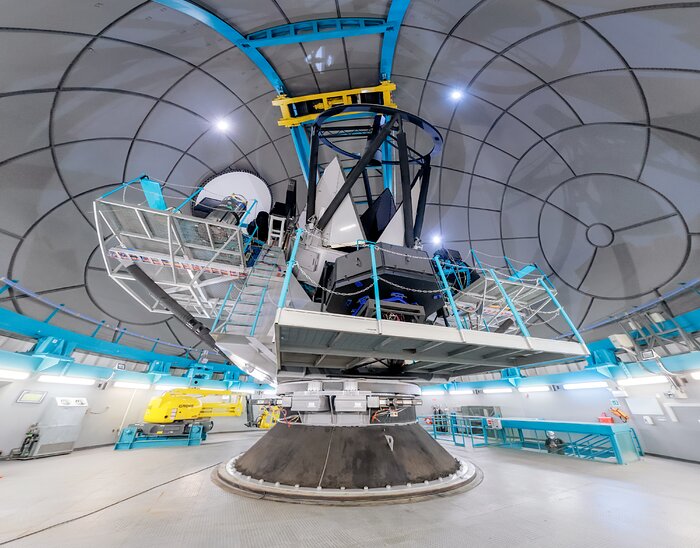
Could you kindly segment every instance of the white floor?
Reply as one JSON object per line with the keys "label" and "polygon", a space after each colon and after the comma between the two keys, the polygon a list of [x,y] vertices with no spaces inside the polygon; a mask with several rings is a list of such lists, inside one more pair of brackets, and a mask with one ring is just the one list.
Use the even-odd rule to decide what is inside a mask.
{"label": "white floor", "polygon": [[80,451],[70,455],[25,462],[0,462],[0,543],[20,547],[127,547],[232,546],[289,547],[468,546],[624,548],[629,547],[700,547],[700,465],[648,457],[640,462],[625,466],[587,462],[558,456],[495,448],[458,450],[460,454],[476,463],[484,471],[484,483],[469,492],[423,502],[370,507],[329,507],[287,504],[245,498],[221,490],[210,481],[211,467],[250,446],[259,436],[255,433],[213,435],[202,447],[149,449],[115,452],[108,448]]}

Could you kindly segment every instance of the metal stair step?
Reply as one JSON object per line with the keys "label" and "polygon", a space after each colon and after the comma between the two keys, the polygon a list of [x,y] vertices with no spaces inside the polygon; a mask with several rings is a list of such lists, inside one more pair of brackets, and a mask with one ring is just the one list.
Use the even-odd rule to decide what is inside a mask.
{"label": "metal stair step", "polygon": [[248,276],[248,278],[252,278],[250,277],[256,278],[269,279],[271,276],[268,274],[259,274],[253,271]]}

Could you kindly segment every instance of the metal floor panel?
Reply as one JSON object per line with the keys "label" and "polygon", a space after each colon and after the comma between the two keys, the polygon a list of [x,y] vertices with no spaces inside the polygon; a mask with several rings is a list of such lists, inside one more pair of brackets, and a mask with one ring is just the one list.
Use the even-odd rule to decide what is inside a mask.
{"label": "metal floor panel", "polygon": [[279,311],[275,327],[276,333],[277,360],[283,370],[285,366],[337,368],[343,369],[363,358],[388,359],[401,359],[409,363],[408,367],[436,373],[445,371],[455,374],[487,366],[493,369],[521,366],[548,361],[571,359],[588,355],[588,350],[578,342],[562,341],[483,331],[461,330],[451,327],[382,320],[380,326],[375,319],[284,308]]}
{"label": "metal floor panel", "polygon": [[[224,491],[211,482],[209,469],[201,469],[227,459],[255,443],[257,434],[214,434],[201,447],[177,447],[115,452],[108,448],[80,451],[69,455],[25,462],[3,462],[0,504],[0,542],[71,519],[79,518],[9,544],[13,548],[37,547],[68,548],[95,546],[99,548],[201,546],[300,548],[313,546],[334,547],[490,547],[529,548],[554,546],[566,548],[695,547],[700,539],[700,490],[700,469],[697,465],[650,457],[625,467],[494,448],[449,450],[481,467],[485,481],[472,491],[412,504],[396,504],[368,507],[337,507],[288,504],[242,497]],[[83,514],[108,506],[103,510],[80,519]]]}

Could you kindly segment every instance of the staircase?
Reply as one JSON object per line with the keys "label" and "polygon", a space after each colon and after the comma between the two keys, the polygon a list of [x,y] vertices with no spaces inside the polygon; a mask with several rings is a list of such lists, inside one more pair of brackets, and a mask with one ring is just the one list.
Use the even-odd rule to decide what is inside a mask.
{"label": "staircase", "polygon": [[278,260],[282,254],[282,248],[264,245],[254,265],[247,276],[244,284],[225,320],[217,327],[216,331],[222,333],[229,333],[246,334],[250,336],[254,336],[258,321],[272,277],[278,272],[279,268]]}

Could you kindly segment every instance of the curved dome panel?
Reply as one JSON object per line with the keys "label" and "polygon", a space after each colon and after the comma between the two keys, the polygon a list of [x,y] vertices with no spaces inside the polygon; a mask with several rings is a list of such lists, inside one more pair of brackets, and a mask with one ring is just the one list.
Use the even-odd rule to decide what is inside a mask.
{"label": "curved dome panel", "polygon": [[[537,262],[559,287],[561,300],[577,323],[586,324],[649,299],[698,275],[700,268],[700,208],[697,203],[700,156],[699,8],[691,3],[633,0],[607,1],[412,0],[401,28],[393,68],[397,105],[433,121],[446,138],[442,156],[435,161],[423,238],[441,234],[446,244],[463,252],[476,248],[488,262],[501,267],[504,254],[516,261]],[[0,244],[3,274],[91,316],[103,311],[132,326],[156,324],[163,341],[189,340],[176,324],[144,311],[107,280],[92,252],[98,243],[92,226],[91,201],[121,181],[145,173],[165,181],[168,199],[181,200],[208,178],[229,168],[255,171],[268,184],[273,202],[285,194],[289,178],[304,179],[289,132],[277,124],[278,111],[269,104],[277,93],[250,60],[230,42],[196,20],[153,2],[52,1],[39,13],[33,3],[13,0],[3,7],[0,70],[0,184]],[[293,95],[377,84],[382,39],[374,35],[262,49]],[[205,0],[202,4],[244,34],[271,26],[321,17],[387,16],[390,2]],[[13,295],[1,304],[42,316]],[[223,134],[214,127],[223,117],[231,128]]]}

